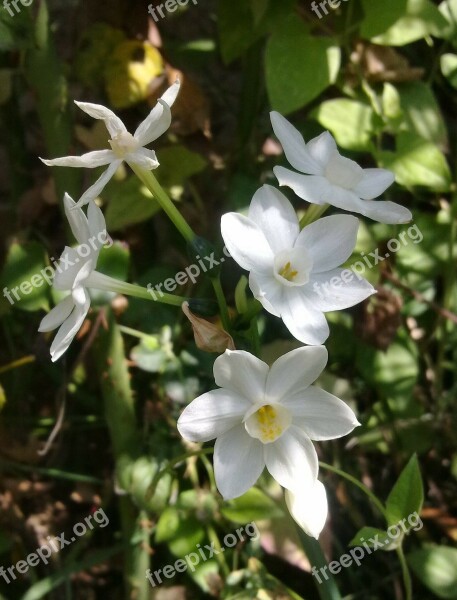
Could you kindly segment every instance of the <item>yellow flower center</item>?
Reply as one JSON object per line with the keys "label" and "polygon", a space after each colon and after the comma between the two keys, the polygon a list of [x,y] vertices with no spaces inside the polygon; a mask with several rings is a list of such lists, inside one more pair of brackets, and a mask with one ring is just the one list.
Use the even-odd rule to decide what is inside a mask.
{"label": "yellow flower center", "polygon": [[298,275],[298,271],[293,269],[289,260],[278,272],[278,274],[288,281],[293,281],[296,277]]}
{"label": "yellow flower center", "polygon": [[278,439],[291,424],[291,417],[288,411],[280,405],[267,405],[261,407],[247,417],[245,421],[245,427],[248,434],[264,443],[271,443]]}

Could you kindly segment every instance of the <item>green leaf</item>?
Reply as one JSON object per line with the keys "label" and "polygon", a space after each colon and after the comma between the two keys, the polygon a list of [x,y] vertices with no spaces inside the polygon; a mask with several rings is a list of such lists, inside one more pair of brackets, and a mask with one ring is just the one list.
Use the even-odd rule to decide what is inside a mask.
{"label": "green leaf", "polygon": [[381,2],[373,2],[373,0],[362,0],[362,5],[364,10],[365,16],[360,29],[360,35],[364,38],[370,39],[378,35],[383,33],[398,21],[406,11],[407,0],[384,0]]}
{"label": "green leaf", "polygon": [[382,165],[395,173],[397,182],[406,187],[422,186],[433,191],[442,192],[449,191],[451,183],[451,174],[445,156],[436,145],[413,133],[402,133],[396,137],[397,148],[396,152],[385,151],[378,153],[377,158]]}
{"label": "green leaf", "polygon": [[370,547],[376,546],[376,543],[383,544],[383,548],[377,547],[379,549],[386,551],[392,550],[396,544],[394,540],[389,536],[388,532],[374,527],[363,526],[349,543],[349,546],[361,546],[365,543]]}
{"label": "green leaf", "polygon": [[[46,280],[41,273],[46,268],[45,253],[43,246],[37,242],[30,242],[25,244],[13,243],[9,249],[4,269],[1,278],[2,288],[7,287],[10,293],[11,300],[15,307],[26,311],[33,312],[41,309],[49,310],[49,304],[48,300],[49,286]],[[52,269],[48,265],[46,274]]]}
{"label": "green leaf", "polygon": [[457,0],[443,0],[439,5],[439,11],[448,22],[448,26],[443,33],[443,37],[450,40],[455,48],[457,48]]}
{"label": "green leaf", "polygon": [[301,108],[317,97],[330,85],[335,82],[340,68],[341,56],[340,50],[331,39],[311,36],[308,29],[302,21],[293,15],[281,25],[276,28],[267,45],[265,56],[266,83],[272,107],[282,113],[286,114]]}
{"label": "green leaf", "polygon": [[184,183],[191,177],[203,171],[207,166],[207,161],[200,154],[191,151],[180,144],[159,150],[157,154],[160,166],[157,172],[157,176],[161,184],[176,201],[182,195]]}
{"label": "green leaf", "polygon": [[330,131],[334,136],[337,142],[341,147],[352,150],[369,150],[371,147],[371,137],[374,133],[374,112],[371,107],[356,101],[344,98],[324,102],[319,106],[314,115],[322,126]]}
{"label": "green leaf", "polygon": [[443,37],[448,29],[449,25],[447,20],[443,16],[436,6],[429,0],[407,0],[406,9],[401,17],[390,27],[383,34],[373,37],[372,41],[377,44],[391,46],[402,46],[424,38],[431,35],[439,37]]}
{"label": "green leaf", "polygon": [[445,599],[457,599],[457,549],[441,546],[426,548],[413,552],[407,556],[407,560],[411,568],[415,574],[437,597]]}
{"label": "green leaf", "polygon": [[415,513],[419,514],[424,500],[424,493],[422,479],[418,463],[417,456],[413,455],[396,482],[389,495],[386,502],[386,507],[389,525],[393,525],[398,524],[401,520],[406,518]]}
{"label": "green leaf", "polygon": [[160,207],[149,190],[135,175],[121,182],[117,182],[104,194],[109,200],[105,216],[108,230],[113,231],[119,230],[132,225],[146,221],[159,211]]}
{"label": "green leaf", "polygon": [[279,518],[284,516],[284,512],[279,507],[277,503],[272,500],[263,492],[257,488],[252,488],[240,497],[230,501],[224,504],[221,509],[223,516],[233,522],[241,524],[267,518]]}
{"label": "green leaf", "polygon": [[457,55],[455,54],[448,53],[442,55],[440,59],[441,70],[443,74],[448,80],[451,85],[455,88],[457,88]]}

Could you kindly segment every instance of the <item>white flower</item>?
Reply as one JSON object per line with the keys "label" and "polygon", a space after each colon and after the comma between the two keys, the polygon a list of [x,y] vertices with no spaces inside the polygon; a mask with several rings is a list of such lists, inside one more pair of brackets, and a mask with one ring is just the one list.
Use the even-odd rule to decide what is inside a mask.
{"label": "white flower", "polygon": [[79,208],[75,209],[76,205],[69,195],[65,194],[64,200],[65,212],[72,231],[79,245],[75,248],[66,247],[63,252],[54,278],[53,287],[58,290],[71,292],[42,319],[39,328],[39,332],[48,332],[60,327],[58,332],[53,341],[50,351],[53,362],[62,356],[79,330],[90,308],[90,298],[87,287],[101,287],[105,276],[94,271],[103,242],[103,238],[106,234],[105,220],[101,210],[91,201],[88,207],[88,216]]}
{"label": "white flower", "polygon": [[180,89],[180,82],[176,81],[162,96],[146,118],[138,127],[133,135],[129,133],[121,120],[109,109],[101,105],[89,103],[75,102],[81,109],[93,118],[103,120],[111,137],[109,141],[112,150],[102,150],[89,152],[79,157],[71,156],[49,160],[40,159],[48,166],[81,167],[95,168],[100,166],[109,165],[107,169],[100,177],[82,196],[76,206],[81,206],[96,198],[101,192],[123,161],[150,170],[156,169],[159,165],[155,152],[144,147],[164,133],[169,127],[171,123],[171,108]]}
{"label": "white flower", "polygon": [[325,488],[321,482],[317,480],[312,488],[301,485],[293,491],[286,490],[285,497],[288,509],[293,518],[304,531],[308,535],[317,539],[319,536],[325,524],[328,513],[328,506]]}
{"label": "white flower", "polygon": [[298,130],[277,112],[271,112],[271,120],[273,129],[283,148],[288,161],[299,173],[278,166],[273,169],[280,185],[289,187],[301,198],[313,204],[330,204],[341,209],[361,214],[379,222],[389,224],[405,223],[412,220],[412,215],[409,210],[395,203],[387,201],[372,201],[387,189],[395,180],[394,174],[388,170],[375,168],[363,169],[355,162],[340,155],[333,137],[328,131],[306,144]]}
{"label": "white flower", "polygon": [[315,484],[318,473],[318,459],[311,440],[321,441],[338,438],[348,434],[359,424],[352,410],[338,398],[312,385],[325,366],[329,357],[324,346],[299,348],[279,358],[271,367],[248,352],[228,350],[216,359],[214,366],[215,382],[220,388],[201,395],[187,406],[178,420],[178,430],[185,439],[194,442],[204,442],[217,438],[214,450],[214,468],[217,487],[225,499],[235,498],[245,493],[257,480],[266,466],[270,474],[286,489],[295,490],[298,484],[311,488]]}
{"label": "white flower", "polygon": [[222,216],[221,231],[227,248],[236,262],[243,268],[250,271],[249,284],[254,295],[270,313],[281,318],[293,336],[305,344],[319,345],[325,341],[330,333],[324,312],[344,309],[359,303],[376,291],[364,278],[346,275],[337,267],[348,259],[355,246],[359,221],[355,217],[347,215],[325,217],[307,226],[300,232],[298,219],[290,202],[275,188],[265,185],[256,192],[249,208],[248,218],[236,213],[229,213]]}

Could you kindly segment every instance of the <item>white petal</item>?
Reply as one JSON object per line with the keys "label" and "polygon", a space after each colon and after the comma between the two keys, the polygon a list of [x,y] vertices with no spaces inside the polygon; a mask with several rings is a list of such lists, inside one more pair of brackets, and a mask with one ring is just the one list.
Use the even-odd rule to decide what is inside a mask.
{"label": "white petal", "polygon": [[60,326],[68,317],[71,313],[74,307],[74,302],[71,294],[62,300],[42,319],[38,329],[39,332],[48,332],[53,330]]}
{"label": "white petal", "polygon": [[276,317],[280,317],[280,310],[279,308],[282,304],[283,287],[274,276],[258,273],[251,271],[249,275],[249,286],[255,298],[260,301],[265,309]]}
{"label": "white petal", "polygon": [[127,131],[122,121],[110,109],[98,104],[88,103],[75,101],[76,105],[87,114],[95,119],[104,120],[106,126],[111,137],[112,138]]}
{"label": "white petal", "polygon": [[345,273],[343,278],[342,274],[346,269],[333,269],[333,270],[317,274],[313,274],[309,283],[304,289],[304,292],[309,299],[310,303],[318,310],[325,312],[337,310],[342,310],[353,306],[363,301],[370,296],[376,293],[375,288],[367,281],[351,272],[349,274]]}
{"label": "white petal", "polygon": [[395,175],[390,171],[383,169],[372,168],[374,169],[364,169],[362,181],[353,189],[354,193],[359,197],[365,200],[371,200],[380,196],[386,189],[392,185],[395,180]]}
{"label": "white petal", "polygon": [[65,192],[64,199],[64,208],[66,216],[73,234],[79,244],[83,244],[89,239],[90,235],[88,221],[82,209],[76,208],[76,204],[70,196]]}
{"label": "white petal", "polygon": [[320,441],[335,439],[342,437],[352,432],[354,428],[360,425],[354,413],[350,407],[337,397],[317,387],[312,386],[281,403],[293,414],[293,424],[304,431],[311,440]]}
{"label": "white petal", "polygon": [[302,230],[296,242],[295,247],[304,247],[312,257],[313,265],[312,274],[331,270],[344,263],[351,255],[356,244],[359,224],[359,220],[353,216],[347,215],[337,215],[321,218],[307,226]]}
{"label": "white petal", "polygon": [[101,150],[99,151],[94,151],[84,154],[81,156],[69,156],[50,160],[40,159],[45,164],[49,166],[76,167],[94,168],[96,167],[105,166],[117,158],[111,150]]}
{"label": "white petal", "polygon": [[311,156],[307,148],[303,137],[297,129],[278,112],[273,111],[270,114],[272,126],[275,134],[283,148],[288,162],[296,169],[304,173],[315,175],[319,175],[323,174],[322,168]]}
{"label": "white petal", "polygon": [[104,216],[101,210],[94,201],[90,201],[88,207],[87,212],[90,235],[97,237],[101,233],[106,232],[106,224]]}
{"label": "white petal", "polygon": [[275,188],[269,185],[264,185],[255,193],[250,206],[248,216],[263,232],[272,250],[276,254],[283,250],[292,248],[300,231],[298,218],[293,207],[287,198],[279,191]]}
{"label": "white petal", "polygon": [[154,151],[144,148],[140,148],[134,152],[130,153],[125,156],[125,161],[128,163],[132,163],[141,167],[147,170],[151,170],[155,169],[159,166],[159,162]]}
{"label": "white petal", "polygon": [[[60,328],[54,339],[50,349],[52,362],[56,362],[68,348],[84,321],[90,306],[90,298],[87,290],[82,290],[84,297],[84,301],[82,304],[78,302],[70,315],[65,321]],[[75,299],[75,294],[73,294],[73,299]]]}
{"label": "white petal", "polygon": [[327,364],[328,358],[328,352],[324,346],[309,346],[296,349],[280,357],[271,367],[268,375],[266,387],[266,396],[268,400],[279,402],[283,405],[290,396],[304,392],[319,376]]}
{"label": "white petal", "polygon": [[264,452],[265,462],[268,470],[274,479],[282,486],[292,490],[296,487],[298,482],[302,482],[305,486],[312,486],[317,479],[318,471],[318,458],[314,447],[310,439],[304,432],[292,425],[279,439],[272,443],[264,445]]}
{"label": "white petal", "polygon": [[70,290],[73,288],[77,275],[87,259],[80,256],[76,250],[76,249],[66,246],[63,251],[59,261],[59,266],[55,273],[53,284],[54,288],[58,290]]}
{"label": "white petal", "polygon": [[134,136],[141,146],[145,146],[158,138],[170,127],[171,121],[171,108],[176,98],[180,88],[179,80],[169,88],[158,101],[156,105],[150,112],[148,116],[139,126],[135,132]]}
{"label": "white petal", "polygon": [[308,535],[317,539],[324,527],[328,514],[328,505],[326,491],[324,486],[318,479],[313,486],[305,486],[301,484],[294,492],[286,490],[285,495],[286,504],[292,517],[304,531]]}
{"label": "white petal", "polygon": [[184,439],[195,442],[205,442],[217,438],[237,425],[241,424],[245,413],[251,406],[249,401],[235,393],[225,389],[216,389],[200,396],[194,400],[185,408],[178,421],[177,428]]}
{"label": "white petal", "polygon": [[216,484],[223,497],[227,500],[241,496],[253,486],[261,474],[265,466],[262,443],[250,437],[242,424],[235,427],[217,439],[214,450],[214,469]]}
{"label": "white petal", "polygon": [[164,93],[160,98],[170,107],[172,107],[180,91],[181,83],[179,79],[178,78]]}
{"label": "white petal", "polygon": [[266,381],[269,369],[268,365],[250,353],[243,351],[233,351],[227,350],[225,353],[217,358],[214,364],[214,376],[216,384],[220,387],[230,390],[254,403],[261,401],[264,397]]}
{"label": "white petal", "polygon": [[75,207],[80,207],[84,205],[97,198],[103,190],[107,183],[110,181],[117,169],[122,163],[122,159],[117,159],[110,164],[108,168],[96,181],[91,187],[87,189],[78,201]]}
{"label": "white petal", "polygon": [[281,309],[281,317],[291,334],[302,343],[312,345],[322,345],[329,336],[329,327],[323,312],[317,309],[307,297],[303,291],[304,288],[288,288],[284,294],[284,303]]}
{"label": "white petal", "polygon": [[273,168],[273,170],[280,186],[285,186],[289,187],[294,191],[296,195],[308,202],[321,205],[327,203],[331,203],[331,193],[332,187],[324,176],[310,176],[297,173],[279,166]]}
{"label": "white petal", "polygon": [[363,200],[357,197],[354,192],[340,188],[336,186],[332,186],[333,190],[332,199],[330,203],[334,206],[345,210],[359,213],[381,223],[388,224],[397,224],[406,223],[412,220],[412,215],[410,211],[402,206],[393,202],[376,200],[372,201],[368,200]]}
{"label": "white petal", "polygon": [[336,143],[332,135],[327,131],[319,136],[311,140],[307,145],[308,150],[313,159],[321,166],[323,170],[321,174],[323,174],[327,165],[333,154],[337,153],[338,151]]}
{"label": "white petal", "polygon": [[222,216],[221,223],[221,231],[225,244],[233,259],[244,269],[267,274],[273,272],[273,263],[274,257],[269,244],[265,236],[256,223],[244,216],[236,213],[228,213]]}

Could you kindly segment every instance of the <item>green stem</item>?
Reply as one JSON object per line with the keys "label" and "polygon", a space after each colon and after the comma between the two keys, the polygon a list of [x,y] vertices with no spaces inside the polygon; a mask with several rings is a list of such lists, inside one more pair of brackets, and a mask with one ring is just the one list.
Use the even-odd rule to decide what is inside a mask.
{"label": "green stem", "polygon": [[[323,567],[327,567],[327,560],[320,545],[317,540],[307,535],[299,528],[297,528],[300,539],[305,552],[312,566],[318,570]],[[321,583],[316,583],[320,599],[322,600],[342,600],[337,586],[333,577],[326,568],[326,577],[321,577]]]}
{"label": "green stem", "polygon": [[220,311],[220,315],[223,327],[225,331],[230,332],[231,326],[227,303],[225,297],[222,287],[219,275],[215,277],[212,277],[211,280],[215,293],[219,306]]}
{"label": "green stem", "polygon": [[305,214],[300,221],[300,229],[301,229],[317,220],[326,212],[330,205],[329,204],[319,205],[315,204],[311,204],[307,209]]}
{"label": "green stem", "polygon": [[134,172],[151,192],[161,207],[185,239],[190,242],[197,236],[176,207],[173,202],[165,191],[155,177],[152,171],[148,171],[134,164],[129,164]]}
{"label": "green stem", "polygon": [[412,600],[412,582],[410,572],[407,564],[402,546],[400,545],[396,550],[397,555],[401,566],[402,574],[406,595],[406,600]]}
{"label": "green stem", "polygon": [[93,272],[88,279],[87,287],[91,287],[102,290],[109,291],[166,304],[180,307],[183,302],[187,301],[187,298],[171,294],[165,293],[147,289],[137,285],[124,282],[98,272]]}
{"label": "green stem", "polygon": [[339,475],[347,480],[357,487],[367,495],[386,520],[388,520],[387,515],[386,509],[382,503],[369,488],[352,476],[345,472],[339,469],[328,464],[324,463],[320,461],[319,463],[320,467],[335,473]]}

